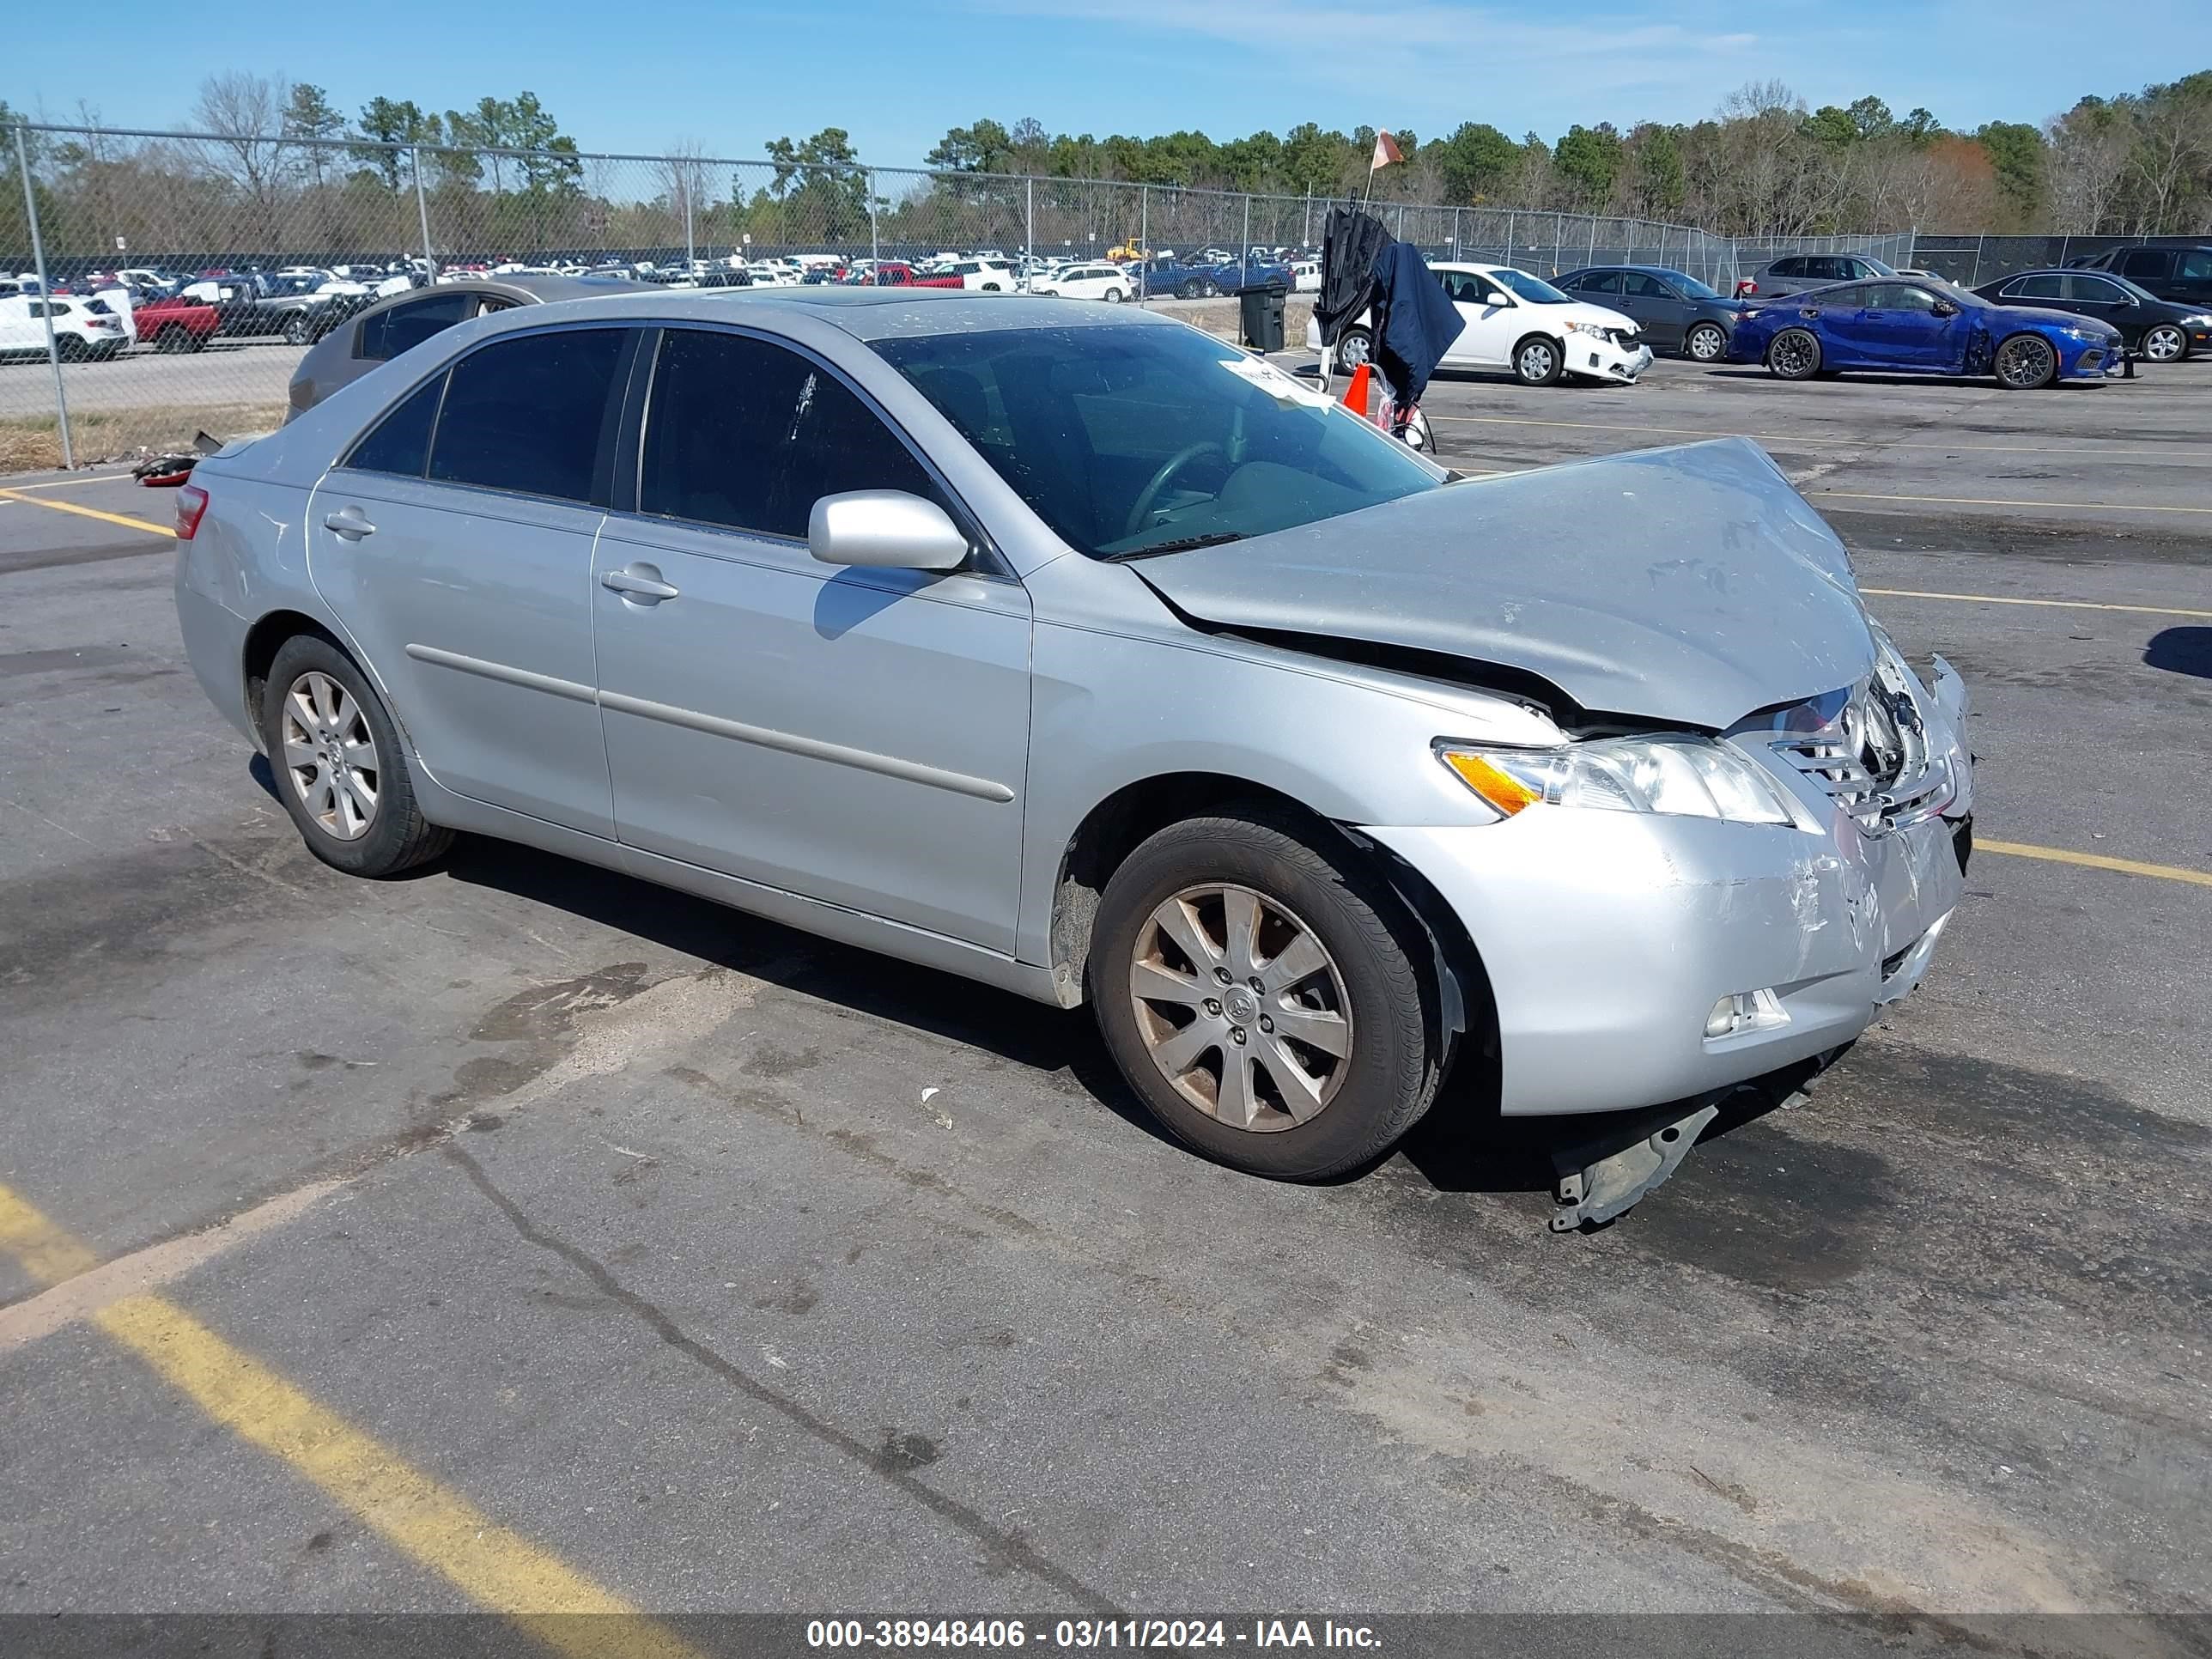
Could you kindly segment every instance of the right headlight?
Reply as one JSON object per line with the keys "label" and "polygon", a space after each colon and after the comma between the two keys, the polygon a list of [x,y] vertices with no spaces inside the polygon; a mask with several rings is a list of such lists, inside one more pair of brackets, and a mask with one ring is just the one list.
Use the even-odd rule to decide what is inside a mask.
{"label": "right headlight", "polygon": [[1705,817],[1746,823],[1796,824],[1799,817],[1770,775],[1732,748],[1703,737],[1671,735],[1588,740],[1543,750],[1481,747],[1438,742],[1438,758],[1477,795],[1505,817],[1536,805]]}

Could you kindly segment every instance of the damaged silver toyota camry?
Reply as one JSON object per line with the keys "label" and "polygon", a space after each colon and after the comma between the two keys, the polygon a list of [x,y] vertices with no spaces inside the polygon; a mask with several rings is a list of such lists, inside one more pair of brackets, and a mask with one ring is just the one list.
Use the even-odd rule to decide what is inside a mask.
{"label": "damaged silver toyota camry", "polygon": [[1941,660],[1917,674],[1866,612],[1841,544],[1755,446],[1728,440],[1480,480],[1460,481],[1274,368],[1176,321],[1062,301],[807,288],[623,296],[521,309],[455,327],[361,379],[275,434],[203,461],[179,501],[177,602],[191,663],[213,702],[267,755],[282,800],[315,854],[343,871],[381,877],[438,855],[456,831],[532,844],[1064,1007],[1088,1001],[1129,1085],[1171,1132],[1225,1164],[1277,1177],[1319,1179],[1376,1158],[1425,1114],[1456,1065],[1467,1109],[1533,1116],[1649,1109],[1646,1146],[1570,1176],[1562,1199],[1601,1219],[1670,1168],[1730,1090],[1814,1068],[1919,981],[1960,893],[1972,807],[1961,682]]}

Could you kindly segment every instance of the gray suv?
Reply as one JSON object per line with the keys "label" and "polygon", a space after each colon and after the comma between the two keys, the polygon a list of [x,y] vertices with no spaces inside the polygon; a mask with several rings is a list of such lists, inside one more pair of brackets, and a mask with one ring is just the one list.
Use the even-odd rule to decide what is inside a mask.
{"label": "gray suv", "polygon": [[1775,258],[1735,286],[1738,296],[1763,298],[1799,293],[1838,283],[1897,276],[1897,270],[1871,256],[1832,254],[1793,254]]}
{"label": "gray suv", "polygon": [[1221,1161],[1277,1177],[1317,1179],[1375,1159],[1430,1108],[1455,1059],[1479,1109],[1531,1115],[1657,1109],[1655,1146],[1686,1147],[1735,1085],[1814,1068],[1918,982],[1961,890],[1970,798],[1962,684],[1938,659],[1923,679],[1868,616],[1843,547],[1761,450],[1740,438],[1466,482],[1261,358],[1138,307],[947,291],[824,288],[627,295],[512,309],[444,329],[266,436],[203,461],[179,499],[176,599],[190,663],[216,706],[268,756],[276,793],[314,854],[344,872],[380,878],[436,857],[457,830],[537,846],[1063,1008],[1090,1002],[1128,1085],[1170,1130]]}

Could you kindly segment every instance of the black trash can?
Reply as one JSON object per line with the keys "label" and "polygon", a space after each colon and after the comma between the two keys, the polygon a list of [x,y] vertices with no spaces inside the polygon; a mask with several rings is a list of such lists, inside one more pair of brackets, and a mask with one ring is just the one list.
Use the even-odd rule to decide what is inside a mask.
{"label": "black trash can", "polygon": [[1249,348],[1262,352],[1281,352],[1285,348],[1285,313],[1287,289],[1277,283],[1244,287],[1238,290],[1243,342]]}

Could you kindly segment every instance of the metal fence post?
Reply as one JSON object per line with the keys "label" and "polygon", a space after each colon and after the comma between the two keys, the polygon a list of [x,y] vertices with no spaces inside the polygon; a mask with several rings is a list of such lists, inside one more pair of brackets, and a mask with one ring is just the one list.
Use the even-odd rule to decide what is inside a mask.
{"label": "metal fence post", "polygon": [[1590,219],[1585,264],[1595,264],[1595,249],[1597,220],[1595,216],[1591,216]]}
{"label": "metal fence post", "polygon": [[1034,178],[1025,179],[1024,238],[1024,258],[1027,263],[1034,263]]}
{"label": "metal fence post", "polygon": [[1140,183],[1140,221],[1139,241],[1139,283],[1142,303],[1149,304],[1151,297],[1149,285],[1151,252],[1149,239],[1149,184]]}
{"label": "metal fence post", "polygon": [[48,358],[52,375],[62,466],[66,470],[73,468],[74,463],[65,390],[50,305],[43,302],[51,295],[35,196],[28,162],[24,128],[19,125],[14,129],[15,148],[23,191],[34,267],[39,283]]}
{"label": "metal fence post", "polygon": [[696,264],[696,258],[694,225],[692,169],[689,161],[678,163],[683,171],[683,192],[686,248],[687,270]]}
{"label": "metal fence post", "polygon": [[1239,289],[1249,284],[1248,262],[1250,243],[1252,198],[1248,192],[1243,198],[1243,225],[1239,252]]}
{"label": "metal fence post", "polygon": [[878,173],[872,167],[866,173],[871,234],[871,260],[880,264]]}
{"label": "metal fence post", "polygon": [[429,268],[428,275],[430,281],[434,282],[437,275],[436,260],[432,246],[427,213],[427,205],[422,184],[422,147],[418,143],[413,149],[413,179],[424,258]]}

